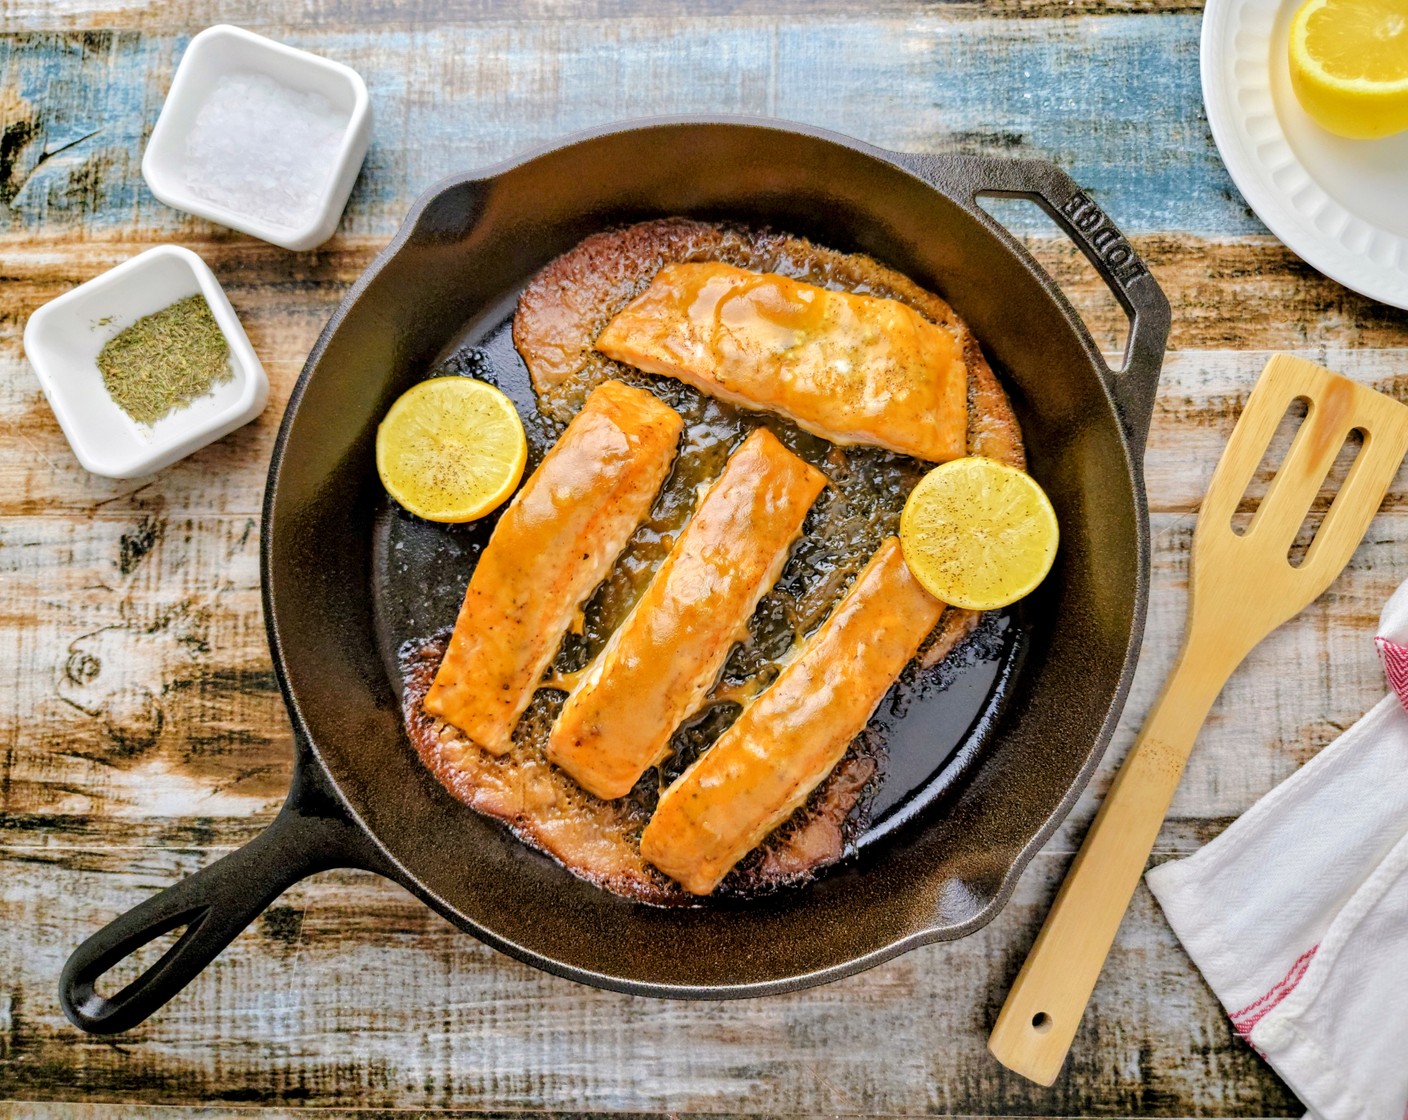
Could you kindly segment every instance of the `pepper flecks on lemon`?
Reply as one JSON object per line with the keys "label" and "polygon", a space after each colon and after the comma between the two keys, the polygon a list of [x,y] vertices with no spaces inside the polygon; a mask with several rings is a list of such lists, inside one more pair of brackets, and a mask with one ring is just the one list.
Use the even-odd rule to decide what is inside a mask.
{"label": "pepper flecks on lemon", "polygon": [[522,423],[512,402],[496,387],[467,377],[450,376],[431,379],[416,385],[395,401],[377,429],[376,462],[381,480],[392,497],[408,511],[427,520],[450,523],[472,521],[496,509],[515,491],[526,464],[527,445]]}
{"label": "pepper flecks on lemon", "polygon": [[901,517],[900,539],[906,563],[924,588],[935,597],[954,606],[974,610],[987,610],[1005,606],[1027,595],[1041,583],[1053,563],[1059,540],[1059,529],[1054,509],[1041,487],[1024,472],[991,459],[971,455],[939,466],[921,479],[908,498]]}

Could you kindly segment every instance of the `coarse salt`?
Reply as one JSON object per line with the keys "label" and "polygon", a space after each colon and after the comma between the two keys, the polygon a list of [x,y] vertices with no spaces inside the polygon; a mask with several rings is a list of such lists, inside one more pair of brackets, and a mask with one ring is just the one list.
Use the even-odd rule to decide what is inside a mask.
{"label": "coarse salt", "polygon": [[264,74],[238,71],[225,75],[214,85],[195,117],[185,142],[187,188],[203,199],[262,221],[294,228],[307,224],[316,216],[319,202],[329,185],[350,117],[320,93],[293,89]]}

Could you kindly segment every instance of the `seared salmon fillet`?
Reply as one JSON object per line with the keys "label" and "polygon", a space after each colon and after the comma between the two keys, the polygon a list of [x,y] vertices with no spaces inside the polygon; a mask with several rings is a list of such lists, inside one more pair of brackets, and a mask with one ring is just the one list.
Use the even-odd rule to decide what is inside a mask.
{"label": "seared salmon fillet", "polygon": [[674,377],[734,405],[778,412],[812,433],[838,444],[872,444],[937,463],[966,455],[968,432],[968,371],[961,340],[897,300],[830,290],[772,273],[762,273],[715,262],[670,264],[602,330],[595,347],[606,356],[654,374]]}
{"label": "seared salmon fillet", "polygon": [[710,894],[734,865],[797,809],[840,760],[941,615],[945,606],[922,588],[906,566],[897,538],[887,538],[837,607],[784,668],[775,682],[752,702],[708,750],[665,791],[641,838],[642,857],[695,895]]}
{"label": "seared salmon fillet", "polygon": [[498,755],[507,750],[512,732],[580,606],[602,580],[649,509],[674,460],[683,421],[676,412],[645,391],[610,380],[597,388],[503,513],[474,570],[446,652],[423,704],[426,710],[453,724],[484,749]]}
{"label": "seared salmon fillet", "polygon": [[547,754],[585,789],[603,799],[621,798],[667,750],[672,734],[683,720],[699,708],[718,677],[734,643],[746,636],[748,621],[763,594],[776,582],[812,503],[825,485],[825,476],[784,447],[767,429],[756,429],[731,456],[634,607],[566,701],[549,739]]}

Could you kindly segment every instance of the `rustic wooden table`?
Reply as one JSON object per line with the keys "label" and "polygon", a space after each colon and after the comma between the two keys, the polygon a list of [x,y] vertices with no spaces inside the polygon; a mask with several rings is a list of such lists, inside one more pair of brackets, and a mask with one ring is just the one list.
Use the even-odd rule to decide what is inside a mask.
{"label": "rustic wooden table", "polygon": [[[1061,1080],[1045,1091],[1006,1073],[985,1054],[985,1035],[1101,792],[1171,662],[1184,610],[1186,557],[1196,506],[1223,440],[1269,350],[1293,350],[1399,394],[1408,390],[1408,318],[1318,276],[1270,237],[1242,202],[1215,154],[1199,101],[1196,0],[776,0],[766,5],[700,0],[0,0],[0,284],[0,657],[4,683],[0,826],[0,1092],[0,1117],[145,1117],[203,1104],[205,1117],[353,1110],[923,1113],[968,1116],[1299,1116],[1297,1101],[1234,1031],[1141,887]],[[1012,904],[990,927],[958,943],[920,949],[862,976],[794,996],[725,1004],[660,1002],[599,992],[529,970],[459,933],[394,886],[364,873],[327,873],[289,892],[158,1018],[112,1041],[82,1037],[58,1011],[54,983],[68,950],[109,918],[251,837],[275,812],[288,778],[291,740],[264,643],[256,558],[265,468],[283,404],[314,338],[342,292],[389,237],[413,196],[446,172],[483,165],[587,126],[648,114],[696,111],[762,114],[821,124],[894,149],[1025,153],[1059,160],[1131,234],[1174,304],[1173,335],[1147,460],[1154,535],[1153,597],[1142,663],[1118,741],[1076,812],[1023,876]],[[274,384],[262,419],[158,476],[121,484],[89,476],[75,462],[21,353],[22,324],[37,305],[147,246],[169,241],[195,248],[224,283]],[[321,250],[293,255],[159,205],[140,180],[139,156],[188,36],[224,19],[348,62],[368,79],[377,116],[371,152],[339,234]],[[1385,688],[1371,638],[1381,601],[1408,572],[1408,503],[1402,476],[1348,572],[1322,601],[1265,643],[1235,677],[1214,711],[1153,858],[1183,855],[1205,842],[1371,705]],[[1034,252],[1068,287],[1104,348],[1119,350],[1124,322],[1076,252],[1047,227],[1020,225]]]}

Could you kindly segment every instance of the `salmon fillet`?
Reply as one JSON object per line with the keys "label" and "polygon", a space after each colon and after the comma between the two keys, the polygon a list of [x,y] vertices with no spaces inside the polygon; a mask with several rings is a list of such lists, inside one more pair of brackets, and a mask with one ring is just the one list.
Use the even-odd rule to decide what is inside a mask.
{"label": "salmon fillet", "polygon": [[567,700],[548,740],[548,757],[591,793],[608,800],[628,794],[646,769],[664,757],[676,727],[702,705],[735,643],[746,636],[748,621],[763,594],[777,581],[812,503],[825,485],[825,476],[785,448],[771,432],[757,428],[730,457],[637,603]]}
{"label": "salmon fillet", "polygon": [[669,264],[608,324],[595,343],[601,353],[652,374],[671,376],[737,406],[778,412],[808,431],[838,444],[872,444],[930,461],[946,461],[966,454],[968,430],[968,374],[963,347],[954,334],[896,300],[829,290],[773,273],[762,273],[715,262]]}
{"label": "salmon fillet", "polygon": [[665,791],[641,838],[642,857],[695,895],[710,894],[733,866],[797,809],[833,769],[938,620],[945,606],[922,589],[904,562],[897,538],[887,538],[824,624],[810,636],[772,685],[753,701],[711,747]]}
{"label": "salmon fillet", "polygon": [[673,462],[682,425],[679,415],[652,395],[617,382],[606,382],[596,389],[503,514],[475,568],[447,650],[424,702],[425,709],[454,725],[485,750],[500,755],[581,604],[601,581],[650,507]]}

